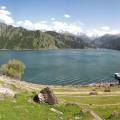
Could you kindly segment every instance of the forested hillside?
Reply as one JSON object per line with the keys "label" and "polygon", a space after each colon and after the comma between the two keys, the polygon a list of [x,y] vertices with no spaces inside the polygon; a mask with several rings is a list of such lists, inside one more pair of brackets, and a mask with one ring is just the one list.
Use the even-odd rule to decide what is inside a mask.
{"label": "forested hillside", "polygon": [[61,34],[53,31],[48,31],[45,33],[47,33],[52,36],[59,40],[65,44],[66,48],[83,48],[88,46],[88,45],[86,42],[85,43],[83,38],[82,40],[80,36],[76,36],[68,33]]}
{"label": "forested hillside", "polygon": [[57,33],[55,34],[50,34],[55,32],[48,33],[50,32],[43,32],[38,30],[36,31],[27,30],[23,28],[19,27],[14,27],[10,25],[5,25],[7,24],[0,23],[0,49],[12,49],[16,50],[27,49],[33,49],[50,48],[84,48],[86,45],[83,41],[76,37],[71,35],[66,35]]}
{"label": "forested hillside", "polygon": [[11,26],[6,25],[1,23],[0,26],[0,49],[18,49],[16,50],[23,49],[34,49],[47,48],[51,48],[64,47],[64,43],[63,45],[61,42],[50,35],[49,35],[46,33],[39,31],[33,31],[27,30],[23,28],[20,27],[18,28]]}
{"label": "forested hillside", "polygon": [[16,50],[33,49],[47,49],[52,48],[50,49],[59,48],[80,48],[91,47],[100,48],[115,49],[120,50],[120,35],[106,35],[99,37],[96,38],[92,40],[87,36],[79,36],[67,33],[58,33],[54,31],[49,31],[43,32],[39,30],[34,31],[32,30],[28,30],[21,27],[16,27],[9,25],[3,24],[5,23],[0,23],[0,49],[9,49]]}

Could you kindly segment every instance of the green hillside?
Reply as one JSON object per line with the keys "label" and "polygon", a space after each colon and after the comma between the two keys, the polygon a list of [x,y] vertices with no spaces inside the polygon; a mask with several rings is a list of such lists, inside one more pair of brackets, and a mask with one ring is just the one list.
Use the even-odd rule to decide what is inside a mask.
{"label": "green hillside", "polygon": [[25,29],[20,27],[14,27],[10,25],[5,25],[7,24],[0,23],[0,49],[10,49],[14,50],[31,49],[40,49],[42,48],[46,49],[51,48],[84,48],[86,45],[81,39],[76,37],[76,36],[62,34],[58,33],[54,34],[54,35],[47,32],[43,32],[38,30],[34,31]]}
{"label": "green hillside", "polygon": [[11,26],[6,25],[1,23],[0,26],[0,49],[13,49],[17,50],[22,49],[32,49],[49,48],[57,48],[62,46],[63,45],[60,41],[45,33],[40,31],[32,31],[24,29],[20,27],[18,28]]}

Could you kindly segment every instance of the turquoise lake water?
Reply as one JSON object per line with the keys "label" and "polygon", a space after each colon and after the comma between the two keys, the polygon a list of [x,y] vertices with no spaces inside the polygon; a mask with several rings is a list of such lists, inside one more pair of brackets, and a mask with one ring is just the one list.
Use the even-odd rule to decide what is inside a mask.
{"label": "turquoise lake water", "polygon": [[13,58],[22,60],[25,63],[26,67],[25,73],[23,77],[23,81],[24,80],[35,83],[50,84],[64,85],[71,84],[75,85],[82,84],[89,84],[94,82],[103,81],[109,81],[114,80],[113,76],[115,72],[120,72],[120,51],[101,49],[64,49],[62,50],[50,50],[30,51],[0,51],[0,64],[2,64],[6,63],[9,59],[13,59]]}

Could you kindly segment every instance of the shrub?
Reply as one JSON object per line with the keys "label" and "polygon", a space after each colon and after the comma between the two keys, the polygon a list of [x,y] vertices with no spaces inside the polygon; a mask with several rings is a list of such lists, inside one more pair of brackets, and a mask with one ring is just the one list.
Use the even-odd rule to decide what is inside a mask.
{"label": "shrub", "polygon": [[21,79],[21,78],[24,73],[25,66],[24,63],[19,60],[15,59],[11,60],[9,60],[8,63],[1,65],[0,70],[1,73],[7,76],[9,76],[17,79]]}
{"label": "shrub", "polygon": [[111,92],[110,87],[105,87],[104,92]]}

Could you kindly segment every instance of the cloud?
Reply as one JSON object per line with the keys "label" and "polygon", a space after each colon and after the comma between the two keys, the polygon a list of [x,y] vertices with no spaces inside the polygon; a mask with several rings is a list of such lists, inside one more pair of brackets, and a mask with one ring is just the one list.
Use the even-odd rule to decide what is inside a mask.
{"label": "cloud", "polygon": [[83,31],[82,27],[78,26],[79,25],[70,24],[68,27],[68,32],[71,33],[76,34],[80,34],[82,31],[83,33]]}
{"label": "cloud", "polygon": [[51,29],[51,30],[59,32],[68,32],[74,34],[79,34],[79,33],[83,32],[81,26],[79,24],[75,23],[71,23],[69,24],[65,22],[61,21],[54,21],[51,26],[52,26]]}
{"label": "cloud", "polygon": [[1,9],[5,10],[6,8],[6,6],[1,6],[0,9]]}
{"label": "cloud", "polygon": [[15,24],[17,24],[17,26],[21,26],[28,29],[32,30],[36,30],[49,31],[64,32],[68,32],[74,34],[80,34],[78,33],[83,32],[82,29],[82,27],[78,24],[80,23],[71,23],[69,24],[63,21],[53,21],[50,23],[49,24],[45,21],[41,21],[36,23],[32,23],[32,22],[28,20],[23,20],[25,21],[19,21]]}
{"label": "cloud", "polygon": [[59,21],[54,21],[52,24],[52,30],[56,30],[54,31],[61,32],[66,31],[67,24],[65,22]]}
{"label": "cloud", "polygon": [[110,27],[108,26],[102,26],[101,29],[106,31],[110,30]]}
{"label": "cloud", "polygon": [[46,21],[41,21],[41,23],[45,23],[44,24],[48,22]]}
{"label": "cloud", "polygon": [[38,30],[47,31],[51,31],[51,27],[46,23],[40,22],[39,23],[35,23],[34,26],[34,30]]}
{"label": "cloud", "polygon": [[26,29],[35,30],[42,30],[43,31],[50,30],[50,28],[47,23],[46,21],[42,21],[35,23],[34,23],[29,20],[25,20],[23,21],[21,20],[17,22],[16,25],[17,27],[21,27],[19,26],[26,28]]}
{"label": "cloud", "polygon": [[95,36],[93,37],[98,36],[102,36],[106,34],[113,34],[111,35],[119,34],[120,33],[119,30],[110,29],[110,27],[106,26],[108,27],[102,27],[99,29],[94,29],[90,31],[87,31],[86,34],[90,37]]}
{"label": "cloud", "polygon": [[5,9],[7,8],[5,6],[1,6],[0,9],[0,21],[5,23],[8,24],[13,24],[14,22],[13,18],[11,16],[11,12]]}
{"label": "cloud", "polygon": [[56,18],[52,17],[51,20],[54,21],[55,19]]}
{"label": "cloud", "polygon": [[19,20],[21,21],[17,21],[15,25],[18,27],[23,27],[27,29],[33,30],[34,28],[34,27],[33,23],[29,20],[23,20],[25,21]]}
{"label": "cloud", "polygon": [[30,30],[34,29],[33,24],[30,20],[26,20],[23,22],[23,26],[28,29],[32,29]]}
{"label": "cloud", "polygon": [[65,14],[64,16],[65,18],[69,18],[72,17],[68,14]]}
{"label": "cloud", "polygon": [[[78,34],[85,33],[89,36],[101,36],[105,34],[118,34],[119,32],[119,30],[112,29],[108,26],[104,26],[106,25],[99,27],[101,28],[95,29],[97,28],[90,30],[89,30],[85,24],[80,22],[79,21],[70,23],[63,21],[56,20],[53,16],[51,19],[51,21],[49,21],[49,23],[46,21],[41,21],[35,22],[35,23],[29,20],[30,19],[15,21],[13,18],[11,12],[7,10],[6,6],[1,6],[0,9],[0,22],[4,22],[4,23],[19,27],[21,27],[31,30],[35,30],[48,31],[65,32],[66,32],[78,35]],[[66,18],[70,18],[70,15],[66,14],[63,16]]]}
{"label": "cloud", "polygon": [[21,26],[23,23],[23,21],[18,21],[16,22],[17,26]]}

